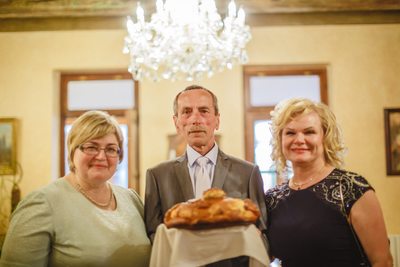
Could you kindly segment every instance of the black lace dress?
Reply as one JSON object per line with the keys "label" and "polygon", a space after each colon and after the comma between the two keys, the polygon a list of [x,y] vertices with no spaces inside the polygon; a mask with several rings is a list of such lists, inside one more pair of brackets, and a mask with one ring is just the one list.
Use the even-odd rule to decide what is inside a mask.
{"label": "black lace dress", "polygon": [[266,192],[266,199],[268,215],[268,226],[267,235],[269,240],[271,256],[278,258],[282,261],[282,266],[286,267],[297,266],[338,266],[342,267],[349,266],[356,266],[360,260],[360,255],[345,217],[342,211],[342,200],[340,192],[340,183],[342,187],[342,192],[346,212],[348,215],[354,203],[367,191],[373,189],[365,179],[358,174],[338,169],[334,169],[327,177],[318,183],[306,189],[297,191],[290,188],[287,182]]}

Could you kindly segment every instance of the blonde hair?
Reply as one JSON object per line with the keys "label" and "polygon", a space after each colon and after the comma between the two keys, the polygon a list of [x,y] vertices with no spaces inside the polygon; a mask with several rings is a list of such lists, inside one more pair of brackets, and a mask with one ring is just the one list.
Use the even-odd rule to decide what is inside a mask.
{"label": "blonde hair", "polygon": [[271,127],[272,137],[272,146],[273,148],[271,156],[275,163],[278,175],[282,175],[283,172],[287,170],[287,162],[282,150],[282,133],[285,126],[297,116],[314,112],[319,116],[324,135],[323,139],[324,155],[325,162],[335,167],[340,167],[343,163],[343,155],[345,151],[345,146],[344,148],[342,133],[333,113],[325,104],[314,102],[308,99],[300,98],[295,98],[286,100],[280,102],[271,113],[272,119]]}
{"label": "blonde hair", "polygon": [[73,162],[74,153],[77,148],[82,144],[88,141],[99,138],[103,137],[109,134],[115,134],[118,144],[120,150],[119,161],[121,162],[123,158],[123,136],[120,128],[118,123],[115,118],[111,116],[107,113],[103,111],[93,110],[95,111],[88,111],[83,114],[75,120],[70,131],[68,135],[67,141],[68,157],[69,168],[71,172],[75,172],[75,166]]}

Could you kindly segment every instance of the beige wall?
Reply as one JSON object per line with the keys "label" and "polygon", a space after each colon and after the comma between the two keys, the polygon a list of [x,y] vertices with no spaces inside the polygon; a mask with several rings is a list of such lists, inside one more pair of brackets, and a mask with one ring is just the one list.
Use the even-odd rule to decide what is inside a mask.
{"label": "beige wall", "polygon": [[[349,152],[346,158],[346,167],[367,177],[376,190],[382,205],[389,233],[400,234],[400,204],[396,197],[400,188],[400,176],[386,177],[385,166],[383,107],[400,107],[400,80],[397,76],[400,72],[400,25],[343,25],[339,26],[302,26],[253,28],[253,38],[247,47],[251,64],[298,64],[321,63],[328,64],[329,102],[343,128]],[[58,71],[85,70],[83,71],[125,69],[129,58],[121,53],[125,32],[121,30],[105,31],[32,32],[0,33],[0,117],[17,117],[20,122],[18,141],[18,159],[24,168],[24,176],[21,186],[23,195],[56,179],[58,171]],[[166,82],[154,83],[145,80],[140,86],[140,169],[142,190],[146,169],[167,158],[167,135],[175,132],[172,120],[172,101],[176,93],[190,83],[184,82]],[[208,80],[196,82],[213,90],[219,96],[221,113],[221,146],[225,152],[244,158],[242,67],[236,67],[231,71],[225,71]]]}

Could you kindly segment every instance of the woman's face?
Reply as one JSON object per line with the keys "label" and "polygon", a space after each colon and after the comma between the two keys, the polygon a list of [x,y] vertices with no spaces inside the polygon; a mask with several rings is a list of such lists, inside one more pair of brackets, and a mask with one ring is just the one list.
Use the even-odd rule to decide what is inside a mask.
{"label": "woman's face", "polygon": [[324,154],[323,141],[324,135],[320,119],[317,113],[313,112],[307,114],[303,114],[296,117],[283,128],[282,135],[282,147],[283,153],[286,159],[292,162],[292,166],[310,165],[320,161],[324,162]]}
{"label": "woman's face", "polygon": [[109,134],[101,138],[90,140],[84,143],[82,147],[89,147],[90,151],[94,148],[100,148],[99,153],[95,154],[89,154],[84,152],[78,147],[74,152],[74,157],[75,173],[80,179],[84,180],[88,183],[92,184],[96,184],[105,182],[111,178],[114,174],[116,170],[117,166],[119,162],[119,156],[111,157],[106,155],[105,148],[110,149],[119,149],[117,139],[115,134]]}

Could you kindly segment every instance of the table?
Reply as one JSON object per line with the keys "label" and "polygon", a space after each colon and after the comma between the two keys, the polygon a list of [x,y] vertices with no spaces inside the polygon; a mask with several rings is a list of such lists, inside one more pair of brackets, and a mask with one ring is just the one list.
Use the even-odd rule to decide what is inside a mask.
{"label": "table", "polygon": [[253,224],[242,226],[233,226],[224,228],[203,230],[189,230],[173,228],[168,229],[164,224],[160,224],[157,229],[152,250],[150,262],[150,267],[164,267],[168,266],[175,267],[181,267],[200,266],[226,259],[244,255],[249,257],[249,267],[267,267],[270,263],[265,247],[258,229]]}

